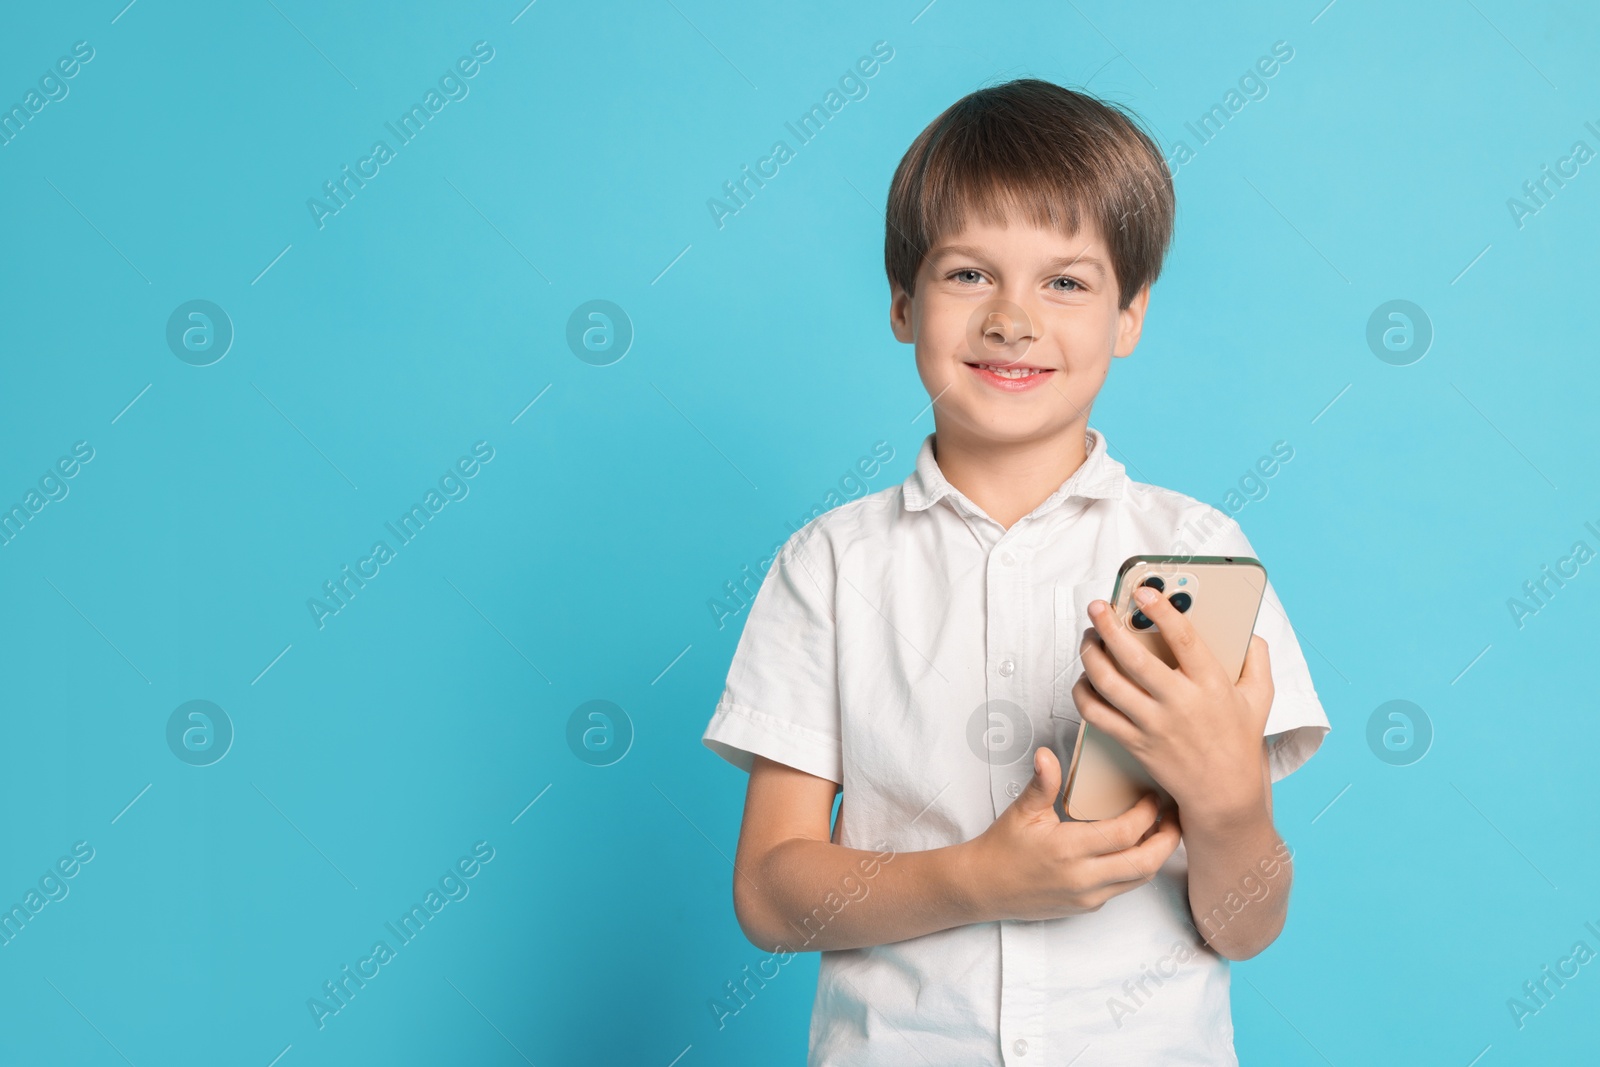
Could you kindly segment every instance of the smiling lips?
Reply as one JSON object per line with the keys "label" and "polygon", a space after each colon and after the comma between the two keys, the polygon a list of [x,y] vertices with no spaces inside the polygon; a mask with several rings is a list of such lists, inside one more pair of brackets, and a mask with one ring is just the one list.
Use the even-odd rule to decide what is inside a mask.
{"label": "smiling lips", "polygon": [[979,378],[991,386],[1004,392],[1015,393],[1024,392],[1040,386],[1054,371],[1050,369],[1029,367],[1020,365],[982,364],[967,363],[966,366],[974,370]]}

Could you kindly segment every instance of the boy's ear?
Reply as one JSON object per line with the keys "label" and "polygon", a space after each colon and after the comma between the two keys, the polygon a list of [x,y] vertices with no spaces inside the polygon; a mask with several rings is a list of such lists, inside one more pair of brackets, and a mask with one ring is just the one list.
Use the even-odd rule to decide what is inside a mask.
{"label": "boy's ear", "polygon": [[912,298],[897,284],[893,284],[891,291],[890,323],[893,334],[901,343],[914,343],[914,333],[912,327]]}
{"label": "boy's ear", "polygon": [[1150,291],[1148,283],[1133,297],[1127,308],[1119,311],[1118,333],[1113,355],[1117,357],[1126,357],[1133,352],[1140,339]]}

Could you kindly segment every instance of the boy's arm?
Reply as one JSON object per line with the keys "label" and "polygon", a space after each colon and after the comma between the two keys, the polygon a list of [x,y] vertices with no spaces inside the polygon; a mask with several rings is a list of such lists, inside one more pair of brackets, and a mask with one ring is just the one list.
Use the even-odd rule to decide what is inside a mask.
{"label": "boy's arm", "polygon": [[1265,742],[1262,747],[1262,794],[1245,808],[1237,811],[1186,811],[1184,827],[1189,865],[1188,899],[1197,930],[1220,955],[1233,960],[1247,959],[1266,949],[1278,936],[1284,925],[1293,873],[1288,848],[1276,832],[1272,818],[1272,797]]}
{"label": "boy's arm", "polygon": [[1123,816],[1093,824],[1060,822],[1052,803],[1060,784],[1060,767],[1053,753],[1043,746],[1034,752],[1034,776],[1025,790],[982,835],[960,844],[914,852],[852,849],[830,842],[829,819],[837,784],[759,756],[753,761],[735,866],[734,906],[742,930],[753,943],[767,951],[837,950],[889,943],[966,924],[1010,918],[1047,918],[1096,910],[1109,898],[1148,882],[1177,846],[1180,832],[1175,817],[1158,818],[1154,797],[1147,797]]}
{"label": "boy's arm", "polygon": [[903,939],[969,922],[972,906],[954,848],[902,854],[845,848],[830,842],[829,821],[837,784],[757,755],[751,770],[735,866],[733,893],[735,913],[746,937],[762,949],[796,951],[850,948]]}

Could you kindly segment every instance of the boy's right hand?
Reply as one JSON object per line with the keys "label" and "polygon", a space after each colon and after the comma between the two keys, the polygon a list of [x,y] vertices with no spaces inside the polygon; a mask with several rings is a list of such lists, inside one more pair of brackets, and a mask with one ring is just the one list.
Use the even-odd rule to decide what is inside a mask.
{"label": "boy's right hand", "polygon": [[1121,816],[1092,822],[1062,822],[1053,806],[1061,785],[1060,763],[1050,748],[1039,747],[1033,755],[1034,776],[1025,789],[986,831],[962,846],[968,853],[969,889],[978,921],[1054,918],[1098,910],[1108,899],[1148,883],[1175,850],[1181,837],[1176,811],[1159,814],[1155,796],[1147,795]]}

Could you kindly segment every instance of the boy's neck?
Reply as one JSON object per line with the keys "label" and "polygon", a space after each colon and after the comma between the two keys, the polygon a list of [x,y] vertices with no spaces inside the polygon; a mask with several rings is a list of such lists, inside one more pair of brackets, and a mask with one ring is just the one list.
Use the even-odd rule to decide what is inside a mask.
{"label": "boy's neck", "polygon": [[1085,440],[1087,421],[1086,417],[1053,436],[1022,442],[999,442],[935,428],[934,457],[946,481],[1007,530],[1049,497],[1085,462],[1087,455]]}

